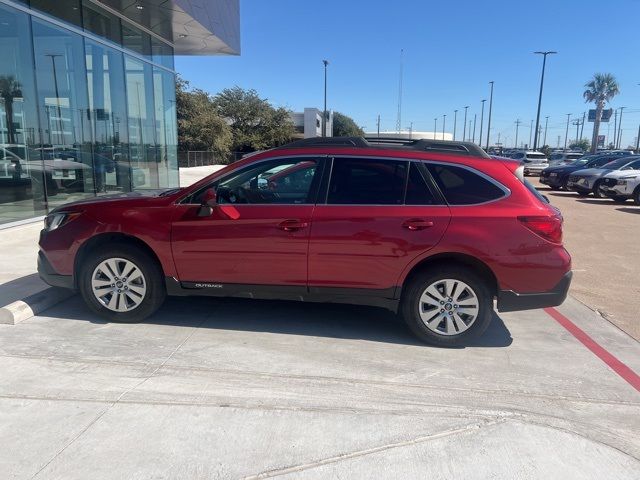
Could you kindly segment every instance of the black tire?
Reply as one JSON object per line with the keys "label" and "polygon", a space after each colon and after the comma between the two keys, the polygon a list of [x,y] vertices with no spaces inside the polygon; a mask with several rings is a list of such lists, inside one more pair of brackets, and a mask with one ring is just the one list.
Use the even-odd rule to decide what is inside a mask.
{"label": "black tire", "polygon": [[570,191],[568,187],[568,178],[563,181],[562,180],[561,189],[563,189],[565,191]]}
{"label": "black tire", "polygon": [[[166,290],[161,267],[147,252],[132,244],[121,244],[106,245],[91,252],[79,266],[78,287],[84,301],[91,310],[109,321],[127,323],[136,323],[144,320],[155,312],[162,304],[166,296]],[[147,291],[138,306],[127,311],[119,312],[109,309],[94,295],[92,287],[92,275],[97,267],[106,260],[118,258],[132,262],[142,273]]]}
{"label": "black tire", "polygon": [[581,197],[586,197],[592,192],[577,191],[575,192]]}
{"label": "black tire", "polygon": [[592,189],[593,194],[595,198],[601,199],[603,198],[607,198],[606,194],[600,189],[601,183],[601,181],[597,181],[594,185]]}
{"label": "black tire", "polygon": [[640,187],[637,187],[634,192],[632,197],[635,205],[640,206]]}
{"label": "black tire", "polygon": [[[491,323],[493,312],[493,296],[487,283],[471,269],[460,266],[453,266],[449,267],[437,267],[431,270],[427,270],[414,276],[406,286],[403,292],[400,308],[400,315],[417,338],[428,344],[445,347],[453,347],[464,346],[471,340],[481,335]],[[440,334],[430,329],[421,319],[420,312],[422,305],[421,299],[422,295],[429,286],[443,279],[452,279],[466,283],[473,291],[478,301],[478,313],[472,324],[463,332],[451,335]]]}
{"label": "black tire", "polygon": [[617,195],[619,196],[615,196],[609,197],[616,203],[623,204],[624,202],[625,204],[628,199],[629,198],[625,196],[621,196]]}
{"label": "black tire", "polygon": [[560,191],[561,189],[561,187],[559,186],[550,186],[550,189],[554,191]]}

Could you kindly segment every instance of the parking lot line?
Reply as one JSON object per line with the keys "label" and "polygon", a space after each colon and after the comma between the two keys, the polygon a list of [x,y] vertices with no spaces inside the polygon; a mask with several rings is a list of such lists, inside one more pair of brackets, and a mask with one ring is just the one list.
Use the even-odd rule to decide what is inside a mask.
{"label": "parking lot line", "polygon": [[608,351],[593,339],[586,333],[569,319],[554,308],[545,308],[544,311],[555,320],[593,353],[612,369],[616,373],[628,383],[640,392],[640,376],[624,363]]}

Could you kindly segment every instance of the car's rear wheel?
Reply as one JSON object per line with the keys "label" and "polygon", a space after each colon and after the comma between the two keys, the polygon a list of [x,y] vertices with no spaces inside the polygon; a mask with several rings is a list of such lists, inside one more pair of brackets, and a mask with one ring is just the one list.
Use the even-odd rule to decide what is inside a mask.
{"label": "car's rear wheel", "polygon": [[640,186],[636,188],[633,194],[633,198],[634,204],[640,206]]}
{"label": "car's rear wheel", "polygon": [[161,270],[155,259],[135,245],[115,245],[87,256],[80,268],[78,286],[84,300],[91,310],[111,321],[132,323],[142,321],[156,311],[164,300],[166,293]]}
{"label": "car's rear wheel", "polygon": [[607,197],[605,193],[602,189],[601,181],[597,181],[593,187],[593,194],[595,198],[605,198]]}
{"label": "car's rear wheel", "polygon": [[442,267],[430,271],[426,271],[414,277],[406,287],[401,304],[401,315],[409,327],[418,338],[427,343],[439,346],[461,346],[483,333],[491,322],[493,307],[492,295],[487,284],[472,270],[462,267]]}
{"label": "car's rear wheel", "polygon": [[617,196],[610,197],[614,202],[622,204],[627,202],[628,197],[624,196],[617,195]]}

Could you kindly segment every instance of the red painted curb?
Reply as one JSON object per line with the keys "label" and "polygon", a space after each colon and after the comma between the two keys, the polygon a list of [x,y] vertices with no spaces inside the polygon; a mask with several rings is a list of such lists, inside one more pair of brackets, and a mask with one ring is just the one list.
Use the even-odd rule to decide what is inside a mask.
{"label": "red painted curb", "polygon": [[561,325],[579,341],[590,350],[616,373],[640,393],[640,376],[594,340],[586,333],[565,316],[554,308],[546,308],[543,310]]}

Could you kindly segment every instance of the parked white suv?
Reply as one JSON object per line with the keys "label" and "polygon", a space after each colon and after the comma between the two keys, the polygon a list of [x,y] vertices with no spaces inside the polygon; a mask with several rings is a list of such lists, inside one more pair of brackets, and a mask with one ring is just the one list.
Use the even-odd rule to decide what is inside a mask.
{"label": "parked white suv", "polygon": [[549,167],[548,160],[544,153],[532,151],[518,151],[511,154],[509,158],[522,162],[524,169],[524,176],[534,174],[539,175],[545,168]]}
{"label": "parked white suv", "polygon": [[623,203],[631,197],[636,205],[640,205],[640,170],[619,170],[606,174],[601,181],[601,191],[610,198],[617,202]]}
{"label": "parked white suv", "polygon": [[584,156],[584,154],[579,152],[559,152],[557,153],[552,153],[549,157],[549,166],[561,166],[572,162]]}

